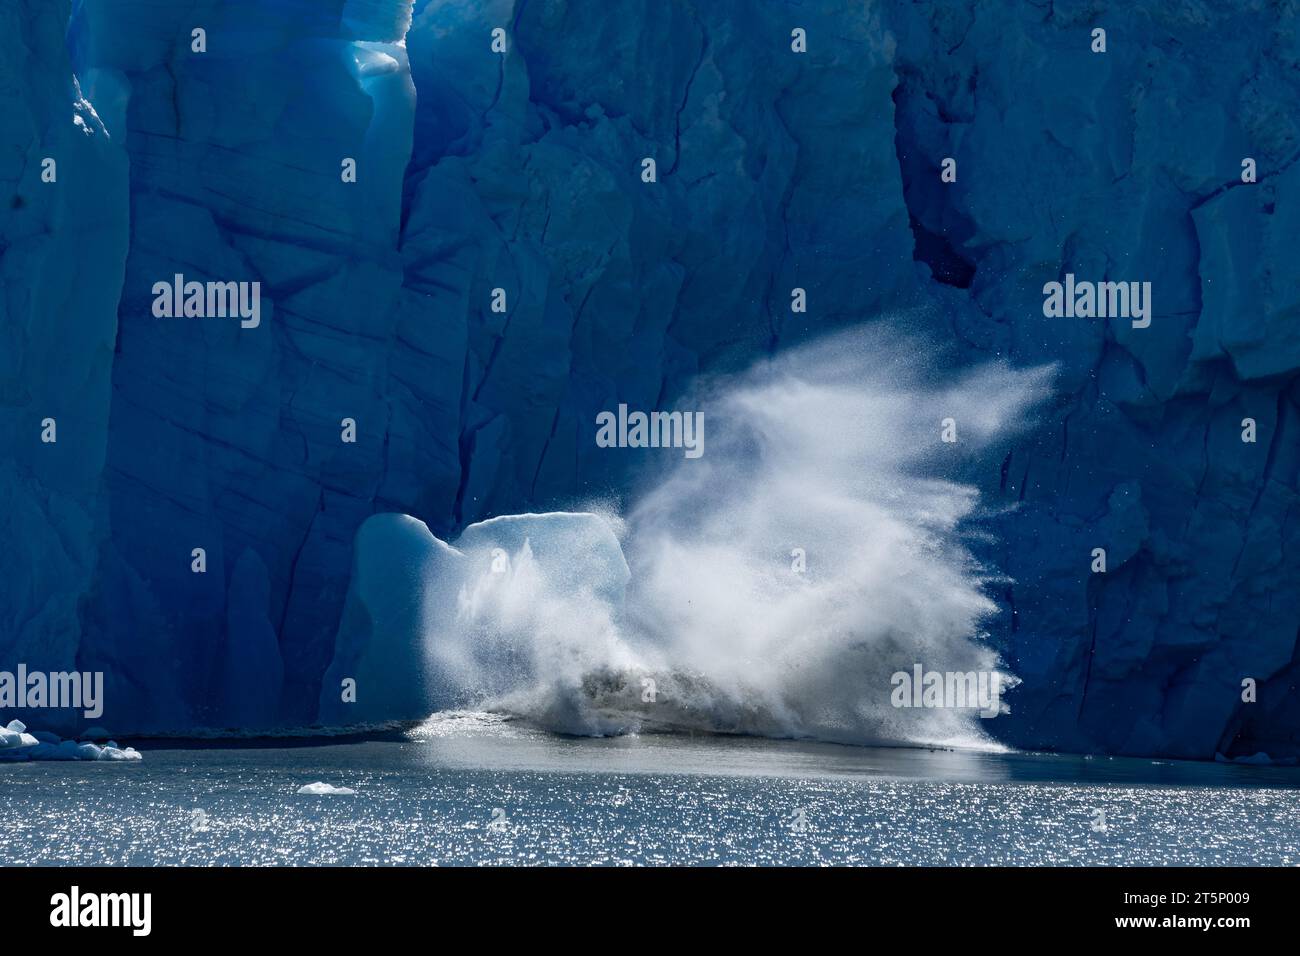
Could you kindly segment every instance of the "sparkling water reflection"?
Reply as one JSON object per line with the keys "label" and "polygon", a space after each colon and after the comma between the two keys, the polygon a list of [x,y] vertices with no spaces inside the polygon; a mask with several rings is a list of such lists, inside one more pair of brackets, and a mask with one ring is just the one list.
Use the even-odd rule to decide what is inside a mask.
{"label": "sparkling water reflection", "polygon": [[[0,857],[4,864],[329,864],[424,865],[535,864],[1300,864],[1300,770],[1264,767],[1039,755],[850,748],[799,742],[707,737],[563,738],[476,715],[450,715],[403,734],[372,740],[213,743],[140,742],[146,760],[139,764],[0,764],[0,808],[7,822]],[[356,795],[300,796],[298,788],[316,781],[356,790]]]}

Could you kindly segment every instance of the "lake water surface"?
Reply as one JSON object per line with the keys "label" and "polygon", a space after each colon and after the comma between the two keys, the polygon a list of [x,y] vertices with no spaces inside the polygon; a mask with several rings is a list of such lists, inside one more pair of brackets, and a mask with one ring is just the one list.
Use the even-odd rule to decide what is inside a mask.
{"label": "lake water surface", "polygon": [[[1300,769],[1028,754],[858,748],[817,743],[711,736],[561,737],[483,714],[438,716],[417,729],[369,738],[256,741],[132,741],[145,755],[141,763],[0,763],[0,808],[6,823],[0,847],[2,864],[301,864],[438,865],[521,864],[1151,864],[1300,864]],[[355,791],[352,795],[302,795],[298,789],[315,781]]]}

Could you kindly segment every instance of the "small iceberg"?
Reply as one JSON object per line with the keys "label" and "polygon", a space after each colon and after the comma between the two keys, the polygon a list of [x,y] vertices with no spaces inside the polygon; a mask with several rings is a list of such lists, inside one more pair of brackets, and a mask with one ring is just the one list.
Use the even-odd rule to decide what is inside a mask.
{"label": "small iceberg", "polygon": [[0,761],[39,760],[62,761],[89,761],[93,760],[138,761],[143,759],[141,754],[132,747],[122,747],[110,739],[102,746],[87,741],[63,740],[57,735],[42,731],[28,733],[25,725],[20,720],[15,720],[0,728]]}
{"label": "small iceberg", "polygon": [[26,733],[26,727],[20,720],[13,720],[5,727],[0,727],[0,753],[25,750],[41,743],[33,735]]}
{"label": "small iceberg", "polygon": [[1240,764],[1267,766],[1272,765],[1274,762],[1268,754],[1264,752],[1258,752],[1253,755],[1236,757],[1233,762]]}
{"label": "small iceberg", "polygon": [[355,795],[356,791],[352,789],[344,787],[335,787],[329,784],[317,781],[303,786],[298,789],[297,794],[302,795]]}

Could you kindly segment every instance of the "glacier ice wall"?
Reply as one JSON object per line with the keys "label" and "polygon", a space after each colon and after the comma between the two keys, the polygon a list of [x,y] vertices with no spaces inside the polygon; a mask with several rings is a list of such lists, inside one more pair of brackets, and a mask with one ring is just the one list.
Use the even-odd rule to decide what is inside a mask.
{"label": "glacier ice wall", "polygon": [[[5,342],[0,390],[6,502],[0,662],[106,670],[113,730],[306,722],[314,718],[344,608],[356,532],[372,513],[406,512],[446,540],[482,518],[626,493],[645,456],[601,454],[593,439],[596,410],[671,404],[700,372],[734,369],[825,332],[907,309],[891,322],[954,342],[961,365],[1001,356],[1020,366],[1058,364],[1058,393],[1038,428],[996,462],[972,464],[960,477],[1006,508],[984,558],[1007,573],[991,637],[1023,684],[996,731],[1014,745],[1178,755],[1300,751],[1300,556],[1297,523],[1300,278],[1289,251],[1300,211],[1297,12],[1289,5],[1054,2],[720,3],[574,0],[194,0],[10,0],[3,13],[0,227]],[[1042,317],[1041,285],[1065,273],[1153,282],[1153,326]],[[262,325],[153,319],[150,287],[180,271],[188,278],[261,281]],[[58,407],[59,442],[38,442],[45,407]],[[39,183],[39,157],[60,154],[59,184]],[[1107,574],[1088,573],[1092,548],[1108,549]],[[1094,25],[1109,31],[1105,55],[1087,50]],[[808,313],[790,312],[790,288],[808,289]],[[1242,678],[1259,681],[1259,703],[1241,704]],[[940,183],[940,158],[957,159],[958,182]],[[1244,156],[1258,160],[1259,182],[1240,183]],[[794,26],[808,31],[808,54],[789,51]],[[658,183],[640,182],[642,158],[657,160]],[[1239,441],[1245,417],[1258,422],[1258,443]],[[340,161],[357,160],[357,182],[340,182]],[[357,443],[339,442],[342,419],[356,421]],[[191,572],[192,549],[205,548],[208,572]],[[509,38],[504,56],[489,49],[494,27]],[[207,52],[190,51],[194,28],[206,29]],[[508,296],[504,315],[489,308],[495,288]]]}
{"label": "glacier ice wall", "polygon": [[0,668],[11,671],[20,660],[55,670],[75,670],[84,651],[82,607],[94,591],[98,548],[106,536],[103,485],[110,430],[109,411],[117,312],[128,245],[127,155],[120,140],[112,139],[74,77],[64,40],[70,5],[62,2],[6,3],[0,8],[0,414],[0,646]]}
{"label": "glacier ice wall", "polygon": [[[1295,753],[1299,741],[1300,561],[1296,488],[1300,463],[1300,421],[1297,417],[1300,295],[1295,264],[1282,261],[1295,225],[1300,182],[1299,23],[1295,9],[1237,4],[1052,4],[1048,12],[1028,5],[935,3],[895,7],[897,147],[912,228],[938,282],[962,293],[951,315],[952,333],[978,352],[1010,354],[1020,363],[1061,359],[1061,402],[1035,442],[1014,450],[1002,463],[997,486],[1021,507],[1002,523],[997,561],[1015,580],[1004,593],[1009,664],[1025,681],[1005,732],[1025,745],[1203,757],[1222,752]],[[1043,320],[1041,284],[1066,273],[1153,282],[1153,324],[1144,330],[1122,321]],[[951,190],[939,185],[934,157],[953,156],[962,172]],[[1107,27],[1108,51],[1097,56],[1081,41],[1096,26]],[[1108,550],[1108,573],[1092,575],[1086,557],[1095,546]],[[1259,182],[1241,182],[1242,158],[1257,160]],[[1260,683],[1258,703],[1242,704],[1242,680]],[[1257,444],[1240,440],[1246,417],[1259,426]]]}

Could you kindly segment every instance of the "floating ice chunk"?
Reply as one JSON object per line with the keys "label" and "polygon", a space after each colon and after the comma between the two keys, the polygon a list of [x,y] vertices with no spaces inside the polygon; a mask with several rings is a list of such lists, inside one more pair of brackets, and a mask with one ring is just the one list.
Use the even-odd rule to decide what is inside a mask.
{"label": "floating ice chunk", "polygon": [[296,794],[303,795],[355,795],[355,791],[349,788],[341,787],[335,787],[329,784],[317,781],[300,787]]}
{"label": "floating ice chunk", "polygon": [[1214,756],[1214,761],[1220,763],[1230,763],[1252,765],[1272,765],[1282,761],[1275,761],[1266,752],[1257,752],[1256,754],[1248,756],[1229,757],[1220,752],[1216,752]]}
{"label": "floating ice chunk", "polygon": [[18,720],[13,720],[5,727],[0,727],[0,751],[13,751],[21,748],[32,747],[39,743],[38,739],[26,732],[26,725]]}
{"label": "floating ice chunk", "polygon": [[111,739],[104,748],[87,741],[64,740],[55,734],[43,731],[26,732],[26,727],[21,721],[13,720],[6,726],[0,726],[0,760],[9,761],[41,760],[60,761],[93,760],[122,760],[135,761],[142,760],[142,755],[132,747],[122,747]]}
{"label": "floating ice chunk", "polygon": [[31,759],[36,760],[65,761],[73,761],[81,759],[76,751],[76,745],[68,740],[59,744],[41,743],[31,750]]}
{"label": "floating ice chunk", "polygon": [[1239,764],[1262,765],[1272,765],[1273,761],[1267,753],[1263,752],[1259,752],[1251,756],[1243,756],[1235,758],[1234,762]]}
{"label": "floating ice chunk", "polygon": [[106,746],[101,749],[98,759],[105,760],[125,761],[142,759],[141,755],[132,748],[128,747],[124,749],[113,746]]}

